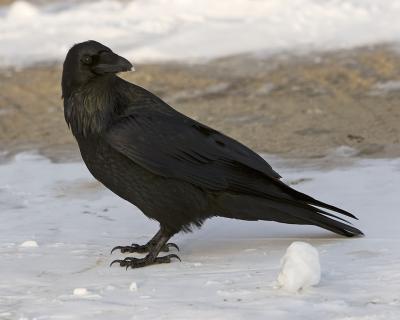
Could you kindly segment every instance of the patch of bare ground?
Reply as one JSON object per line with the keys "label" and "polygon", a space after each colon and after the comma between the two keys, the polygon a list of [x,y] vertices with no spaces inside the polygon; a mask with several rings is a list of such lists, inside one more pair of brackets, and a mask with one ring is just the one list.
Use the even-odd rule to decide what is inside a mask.
{"label": "patch of bare ground", "polygon": [[[359,155],[378,157],[400,155],[400,56],[388,46],[377,46],[332,52],[297,55],[283,54],[262,57],[249,55],[229,57],[202,64],[154,64],[134,65],[138,71],[121,75],[126,79],[144,87],[160,96],[173,107],[186,114],[235,138],[258,151],[290,157],[322,157],[338,146],[349,146],[356,149]],[[0,137],[1,149],[14,152],[30,149],[37,149],[55,158],[74,158],[78,155],[75,143],[64,121],[60,87],[61,65],[49,66],[35,66],[20,70],[0,70]]]}

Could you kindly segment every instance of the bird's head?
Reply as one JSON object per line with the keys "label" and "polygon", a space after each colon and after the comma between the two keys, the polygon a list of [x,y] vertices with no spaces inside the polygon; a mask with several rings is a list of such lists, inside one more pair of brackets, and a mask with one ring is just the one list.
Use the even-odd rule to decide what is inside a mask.
{"label": "bird's head", "polygon": [[131,63],[126,59],[112,52],[112,50],[98,42],[91,40],[76,44],[68,51],[63,66],[62,85],[63,97],[65,97],[75,89],[83,85],[97,77],[102,77],[120,72],[130,71],[133,67]]}

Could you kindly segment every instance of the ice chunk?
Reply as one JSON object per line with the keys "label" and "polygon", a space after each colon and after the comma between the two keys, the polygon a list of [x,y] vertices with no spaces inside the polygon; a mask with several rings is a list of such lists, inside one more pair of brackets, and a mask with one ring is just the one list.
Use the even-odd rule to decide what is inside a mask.
{"label": "ice chunk", "polygon": [[73,291],[73,295],[78,296],[83,296],[88,295],[88,290],[85,288],[75,288]]}
{"label": "ice chunk", "polygon": [[290,292],[296,292],[319,283],[321,274],[319,255],[317,249],[305,242],[293,242],[288,248],[284,256],[281,261],[281,270],[278,279],[279,286]]}
{"label": "ice chunk", "polygon": [[129,290],[133,292],[136,292],[138,289],[137,283],[136,282],[132,282],[129,287]]}
{"label": "ice chunk", "polygon": [[19,245],[21,246],[19,247],[27,248],[31,248],[38,247],[38,243],[36,241],[32,240],[27,240],[29,241],[25,241]]}

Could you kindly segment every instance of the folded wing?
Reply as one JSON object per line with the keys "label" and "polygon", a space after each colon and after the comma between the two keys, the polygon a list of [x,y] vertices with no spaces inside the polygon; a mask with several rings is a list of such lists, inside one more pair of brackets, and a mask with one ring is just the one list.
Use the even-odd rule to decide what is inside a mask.
{"label": "folded wing", "polygon": [[133,161],[156,174],[166,177],[184,180],[200,187],[212,190],[226,190],[238,188],[251,190],[252,178],[257,175],[262,175],[265,179],[276,180],[281,177],[272,169],[270,165],[257,154],[238,142],[212,129],[178,113],[165,113],[147,109],[145,113],[137,109],[116,122],[107,133],[106,140],[112,147],[129,158]]}

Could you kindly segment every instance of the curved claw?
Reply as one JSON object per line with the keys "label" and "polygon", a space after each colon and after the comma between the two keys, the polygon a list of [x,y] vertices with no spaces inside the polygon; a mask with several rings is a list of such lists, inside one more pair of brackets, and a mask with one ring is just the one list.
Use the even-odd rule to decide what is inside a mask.
{"label": "curved claw", "polygon": [[149,252],[150,248],[148,245],[143,245],[135,244],[133,243],[132,245],[128,246],[118,246],[114,247],[111,251],[111,255],[115,250],[120,250],[121,253],[142,253]]}
{"label": "curved claw", "polygon": [[125,261],[124,260],[120,260],[116,259],[118,260],[113,260],[110,264],[110,268],[114,263],[118,263],[121,265],[119,266],[123,266],[125,263]]}
{"label": "curved claw", "polygon": [[169,248],[172,247],[176,249],[178,250],[176,251],[180,251],[179,247],[174,243],[168,243],[165,245]]}
{"label": "curved claw", "polygon": [[120,250],[122,254],[123,253],[127,253],[127,252],[131,253],[135,252],[139,252],[141,251],[136,251],[136,249],[141,247],[143,247],[137,244],[133,244],[130,246],[118,246],[114,247],[111,251],[111,255],[112,254],[114,250]]}
{"label": "curved claw", "polygon": [[175,254],[172,254],[168,255],[164,257],[161,258],[169,258],[170,259],[175,258],[179,260],[181,263],[181,261],[180,257]]}
{"label": "curved claw", "polygon": [[125,247],[123,246],[117,246],[112,249],[110,254],[111,254],[116,250],[121,250]]}

